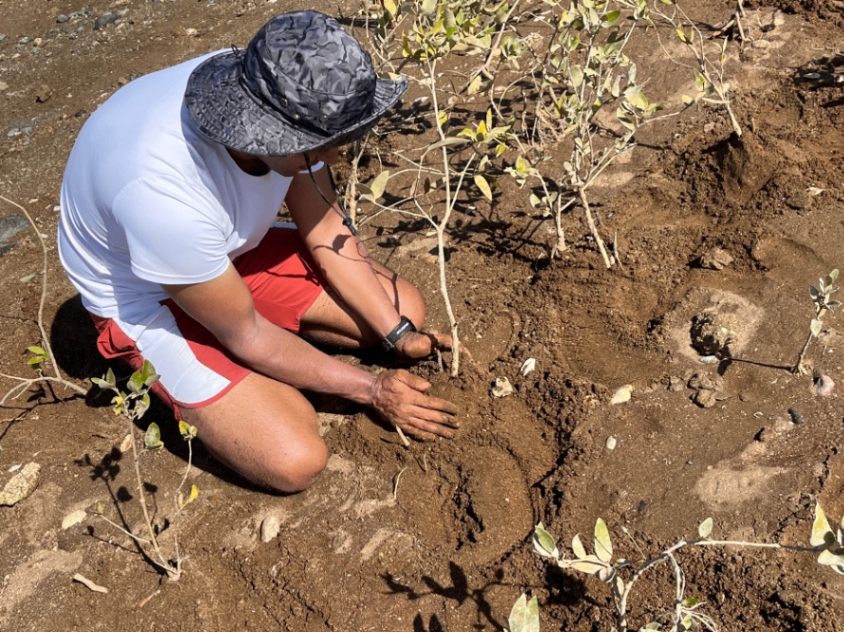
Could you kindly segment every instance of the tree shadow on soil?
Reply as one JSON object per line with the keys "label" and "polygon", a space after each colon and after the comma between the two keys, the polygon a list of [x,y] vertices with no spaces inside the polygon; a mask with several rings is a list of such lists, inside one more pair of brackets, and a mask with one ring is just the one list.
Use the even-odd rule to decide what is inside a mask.
{"label": "tree shadow on soil", "polygon": [[[509,612],[501,613],[497,618],[485,594],[492,586],[507,586],[525,590],[552,590],[546,604],[569,606],[581,601],[593,602],[586,594],[586,586],[581,580],[566,574],[556,567],[548,567],[543,582],[532,586],[504,581],[505,574],[502,568],[495,569],[493,579],[476,588],[471,586],[467,575],[463,568],[454,562],[449,561],[449,572],[451,585],[444,585],[429,576],[423,576],[422,581],[428,590],[421,591],[402,583],[390,573],[383,574],[382,578],[389,589],[388,594],[405,594],[411,602],[426,596],[435,595],[455,602],[458,607],[469,599],[476,604],[478,621],[475,627],[480,630],[485,628],[484,620],[496,630],[506,628],[506,619]],[[424,621],[420,613],[414,620],[414,632],[438,632],[444,629],[436,615],[432,615],[427,630],[424,626]]]}

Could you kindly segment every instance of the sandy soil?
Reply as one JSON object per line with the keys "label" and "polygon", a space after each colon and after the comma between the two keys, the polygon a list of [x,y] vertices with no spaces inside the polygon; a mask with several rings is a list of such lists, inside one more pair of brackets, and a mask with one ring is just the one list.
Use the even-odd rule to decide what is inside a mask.
{"label": "sandy soil", "polygon": [[[314,398],[333,457],[313,489],[288,497],[253,488],[217,463],[198,445],[189,479],[201,495],[182,515],[178,533],[188,561],[178,584],[164,579],[126,535],[94,518],[62,530],[64,516],[104,500],[107,515],[138,534],[143,523],[129,457],[118,450],[128,428],[100,396],[32,390],[0,410],[0,486],[13,477],[12,467],[34,461],[41,465],[40,485],[29,498],[0,512],[0,630],[354,630],[426,632],[502,629],[514,600],[524,591],[539,597],[543,630],[597,631],[614,626],[609,589],[596,579],[553,569],[532,551],[530,534],[539,520],[565,544],[577,533],[589,536],[598,516],[607,521],[619,556],[639,556],[623,528],[648,555],[696,534],[699,522],[713,516],[716,537],[807,545],[816,498],[835,520],[844,513],[844,409],[838,394],[815,396],[812,377],[791,374],[813,311],[807,287],[834,268],[844,267],[841,176],[844,138],[840,9],[821,0],[746,0],[749,26],[771,24],[774,9],[782,10],[783,23],[764,33],[768,47],[730,45],[729,69],[744,140],[737,141],[723,112],[711,107],[652,126],[628,161],[614,167],[595,190],[595,209],[605,235],[616,234],[623,267],[605,270],[578,209],[565,218],[571,248],[551,265],[544,256],[554,228],[528,206],[526,194],[504,178],[492,205],[480,197],[450,232],[449,271],[463,338],[477,361],[454,380],[428,361],[413,369],[460,406],[463,426],[458,439],[403,447],[396,434],[363,411],[327,397]],[[62,372],[85,389],[109,367],[95,352],[93,326],[59,265],[55,250],[58,194],[65,160],[86,117],[120,86],[143,74],[230,44],[244,45],[267,17],[300,4],[232,1],[1,1],[0,19],[0,194],[27,207],[46,239],[48,286],[44,320]],[[722,629],[748,632],[844,630],[844,578],[816,565],[810,554],[734,549],[685,551],[680,556],[691,594]],[[9,238],[0,261],[0,373],[29,376],[26,347],[36,342],[42,251],[31,230]],[[419,285],[429,302],[431,325],[446,330],[431,239],[399,217],[383,214],[366,223],[361,233],[373,255]],[[173,492],[185,469],[187,452],[168,411],[157,403],[143,420],[161,425],[167,450],[142,454],[142,469],[163,545],[172,546]],[[692,88],[688,71],[669,64],[651,47],[634,42],[630,52],[650,79],[647,92],[670,102]],[[631,603],[633,628],[673,608],[672,576],[667,565],[641,581]],[[733,327],[732,361],[704,365],[692,345],[695,319],[710,314]],[[830,314],[807,356],[814,370],[843,383],[841,315]],[[726,22],[734,2],[690,0],[684,6],[703,26]],[[702,267],[700,259],[719,248],[733,259],[721,270]],[[491,383],[506,376],[516,388],[510,398],[490,398]],[[76,572],[109,589],[104,595],[71,580]],[[610,406],[616,388],[633,385],[631,401]],[[264,543],[260,525],[277,520],[280,533]],[[418,145],[419,138],[390,135],[392,147]],[[351,16],[356,6],[321,6],[326,12]],[[535,357],[537,370],[523,378],[518,367]],[[116,19],[95,30],[95,20],[110,11]],[[711,390],[707,408],[695,403],[700,390]],[[362,180],[374,173],[377,161],[364,162]],[[19,211],[2,202],[0,220]],[[371,359],[347,357],[374,370]]]}

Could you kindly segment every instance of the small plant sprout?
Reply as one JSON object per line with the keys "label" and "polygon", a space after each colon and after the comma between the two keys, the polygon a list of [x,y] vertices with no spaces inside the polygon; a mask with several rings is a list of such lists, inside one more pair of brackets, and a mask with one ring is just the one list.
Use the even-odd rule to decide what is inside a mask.
{"label": "small plant sprout", "polygon": [[27,348],[27,351],[34,355],[27,362],[36,372],[40,378],[43,374],[42,365],[49,357],[48,352],[40,346],[34,345]]}
{"label": "small plant sprout", "polygon": [[697,540],[682,540],[651,558],[647,558],[627,530],[623,528],[642,560],[614,559],[613,545],[605,522],[599,518],[595,526],[593,540],[593,553],[588,553],[578,534],[573,537],[571,547],[574,557],[568,558],[560,552],[554,539],[541,523],[536,526],[533,536],[534,550],[543,557],[549,558],[563,569],[593,575],[609,586],[616,612],[616,626],[611,632],[628,632],[630,624],[627,617],[632,588],[646,571],[664,562],[669,562],[673,570],[675,589],[673,610],[666,616],[672,621],[669,627],[653,620],[638,630],[671,630],[675,632],[700,632],[704,630],[716,631],[715,621],[698,609],[705,604],[694,597],[685,597],[685,574],[675,555],[686,546],[706,546],[780,549],[820,553],[817,563],[830,567],[837,573],[844,574],[844,518],[839,529],[832,528],[819,504],[816,504],[814,522],[808,547],[770,543],[716,540],[710,538],[714,525],[711,517],[699,524]]}
{"label": "small plant sprout", "polygon": [[838,286],[833,285],[837,278],[839,273],[838,269],[834,269],[825,280],[820,278],[818,287],[810,286],[809,291],[813,304],[815,313],[813,318],[810,322],[809,333],[792,371],[797,374],[806,374],[808,371],[804,365],[804,358],[812,339],[821,333],[823,326],[822,318],[828,311],[832,312],[843,303],[830,298],[833,293],[839,290]]}
{"label": "small plant sprout", "polygon": [[[186,506],[198,497],[198,488],[193,485],[186,499],[182,491],[192,464],[192,441],[196,436],[197,432],[195,427],[183,421],[179,424],[180,433],[188,443],[188,461],[186,470],[174,495],[176,518],[173,522],[173,558],[164,553],[157,536],[160,532],[151,520],[145,497],[145,488],[141,474],[139,462],[140,455],[135,437],[135,424],[148,411],[150,404],[149,390],[159,379],[151,363],[145,361],[141,371],[134,372],[128,379],[126,392],[119,389],[113,372],[110,368],[103,378],[93,378],[92,382],[102,389],[114,392],[112,403],[115,414],[124,416],[127,420],[139,501],[141,505],[149,538],[139,537],[106,517],[104,504],[99,500],[94,507],[94,513],[111,525],[133,539],[151,561],[166,573],[169,579],[176,582],[181,576],[184,557],[180,550],[178,538],[178,519]],[[149,450],[158,450],[164,447],[158,425],[152,422],[144,434],[144,449]],[[148,546],[152,551],[144,550]]]}

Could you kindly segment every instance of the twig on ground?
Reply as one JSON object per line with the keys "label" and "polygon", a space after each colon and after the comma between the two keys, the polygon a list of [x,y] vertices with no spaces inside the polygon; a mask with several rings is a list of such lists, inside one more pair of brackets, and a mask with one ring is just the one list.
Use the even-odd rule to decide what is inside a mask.
{"label": "twig on ground", "polygon": [[24,378],[2,374],[0,376],[22,382],[5,393],[0,400],[0,405],[4,404],[6,400],[13,392],[18,391],[13,398],[17,397],[35,383],[43,382],[48,384],[54,382],[72,390],[81,395],[86,395],[88,391],[75,384],[64,379],[57,365],[43,322],[43,313],[47,292],[47,278],[48,260],[47,249],[40,231],[31,216],[24,207],[0,194],[0,199],[14,206],[24,214],[36,234],[41,246],[43,256],[42,271],[42,285],[37,320],[36,322],[41,336],[41,342],[55,374],[54,377],[40,375],[34,378]]}
{"label": "twig on ground", "polygon": [[405,447],[410,447],[410,443],[401,428],[397,425],[395,427]]}
{"label": "twig on ground", "polygon": [[395,501],[397,498],[397,492],[400,479],[403,474],[407,468],[405,467],[397,473],[394,479],[393,498]]}

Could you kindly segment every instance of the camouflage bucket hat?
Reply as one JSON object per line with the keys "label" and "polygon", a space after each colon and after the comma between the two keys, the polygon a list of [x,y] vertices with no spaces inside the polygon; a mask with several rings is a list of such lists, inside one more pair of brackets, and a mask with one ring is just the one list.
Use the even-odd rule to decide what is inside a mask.
{"label": "camouflage bucket hat", "polygon": [[397,102],[407,88],[407,81],[377,78],[370,56],[335,19],[315,11],[298,11],[277,15],[261,28],[245,50],[237,50],[213,56],[198,66],[190,76],[185,94],[185,104],[193,122],[204,135],[232,149],[256,155],[286,155],[346,144],[364,136],[384,113]]}

